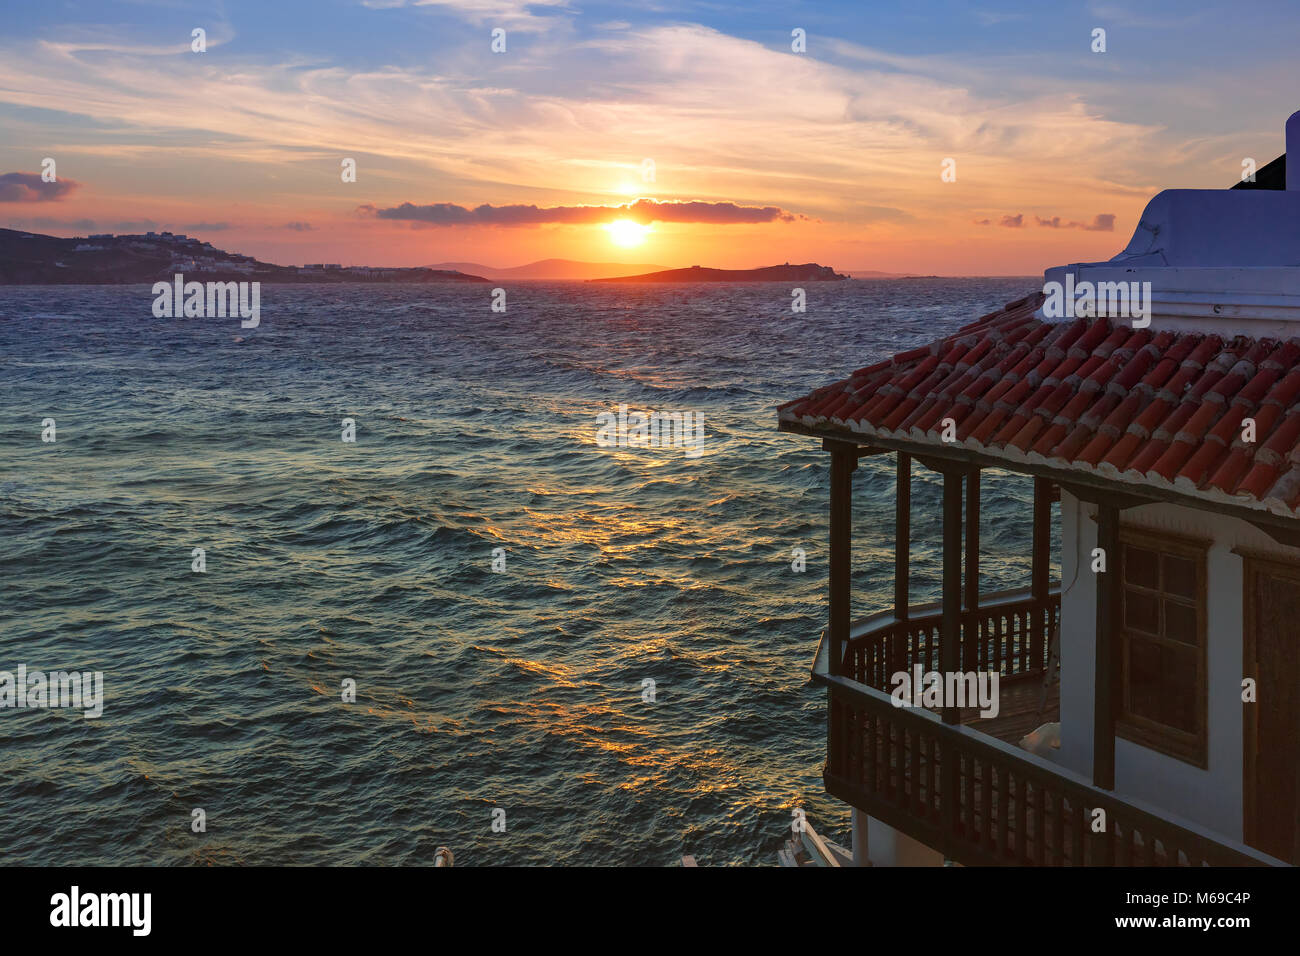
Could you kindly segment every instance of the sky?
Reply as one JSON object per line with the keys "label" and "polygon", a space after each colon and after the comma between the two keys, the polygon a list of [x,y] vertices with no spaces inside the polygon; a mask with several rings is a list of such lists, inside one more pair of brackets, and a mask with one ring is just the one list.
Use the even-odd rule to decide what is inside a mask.
{"label": "sky", "polygon": [[[1261,166],[1284,152],[1283,123],[1300,105],[1300,8],[1292,3],[1100,2],[666,2],[319,0],[308,2],[83,2],[8,4],[0,16],[0,225],[63,236],[169,229],[283,265],[316,262],[400,266],[472,261],[505,268],[544,258],[734,268],[813,261],[840,269],[948,275],[1030,275],[1056,264],[1109,258],[1126,246],[1146,202],[1163,187],[1225,188],[1239,179],[1247,158]],[[54,159],[55,183],[40,178],[46,159]],[[201,27],[207,48],[192,49]]]}

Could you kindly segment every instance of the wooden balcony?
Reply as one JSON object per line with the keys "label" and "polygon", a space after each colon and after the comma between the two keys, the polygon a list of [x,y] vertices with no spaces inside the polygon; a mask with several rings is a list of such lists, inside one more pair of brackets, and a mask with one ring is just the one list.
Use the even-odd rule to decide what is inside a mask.
{"label": "wooden balcony", "polygon": [[[942,612],[929,608],[913,608],[908,620],[896,620],[892,611],[864,620],[851,629],[838,675],[829,672],[830,643],[823,639],[814,669],[814,679],[829,688],[828,753],[823,776],[827,792],[964,865],[1171,866],[1280,865],[1281,861],[1099,787],[1066,768],[1022,750],[1013,743],[1040,720],[1056,719],[1054,697],[1041,704],[1042,677],[1049,658],[1050,636],[1059,616],[1059,594],[1038,601],[1023,592],[988,597],[961,616],[961,669],[999,672],[1003,707],[998,717],[963,726],[920,707],[897,707],[889,695],[889,675],[921,664],[925,670],[938,670]],[[1104,811],[1104,830],[1093,832],[1097,809]]]}
{"label": "wooden balcony", "polygon": [[[981,731],[1013,744],[1045,722],[1059,719],[1059,683],[1043,680],[1049,663],[1051,637],[1060,618],[1059,589],[1052,589],[1044,600],[1036,600],[1028,590],[1008,591],[979,598],[977,611],[964,611],[960,621],[961,646],[959,655],[960,671],[998,672],[1001,709],[996,717],[977,720]],[[892,692],[891,676],[920,663],[926,672],[940,670],[940,642],[943,619],[941,604],[912,607],[907,618],[899,621],[891,610],[858,622],[846,643],[842,675],[885,693]],[[976,709],[970,706],[960,714],[960,723],[976,720]]]}
{"label": "wooden balcony", "polygon": [[[831,458],[828,557],[828,619],[812,676],[828,688],[828,750],[824,776],[827,792],[960,864],[1123,866],[1286,865],[1275,858],[1115,792],[1115,730],[1120,669],[1116,638],[1119,600],[1115,574],[1099,575],[1096,585],[1094,659],[1077,663],[1092,670],[1093,709],[1090,779],[1016,746],[1024,734],[1059,715],[1057,697],[1042,693],[1062,604],[1049,575],[1053,481],[1034,477],[1029,589],[997,595],[980,595],[980,472],[959,453],[936,445],[917,461],[942,475],[942,602],[917,608],[910,603],[911,455],[896,449],[893,608],[853,625],[851,619],[853,476],[860,458],[888,451],[827,435],[822,441]],[[980,720],[974,710],[950,699],[938,712],[894,705],[892,676],[917,667],[949,677],[994,670],[999,676],[999,714]],[[1118,512],[1135,502],[1109,491],[1072,487],[1074,496],[1097,503],[1097,546],[1106,554],[1118,553]],[[1061,677],[1070,680],[1067,660]]]}

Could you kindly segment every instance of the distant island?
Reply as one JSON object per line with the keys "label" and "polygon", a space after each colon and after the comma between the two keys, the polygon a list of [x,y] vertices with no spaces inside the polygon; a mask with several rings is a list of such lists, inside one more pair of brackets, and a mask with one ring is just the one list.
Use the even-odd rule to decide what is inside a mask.
{"label": "distant island", "polygon": [[919,278],[920,276],[908,273],[896,273],[873,270],[866,270],[850,269],[846,271],[850,278],[857,279],[888,279]]}
{"label": "distant island", "polygon": [[515,267],[499,268],[472,262],[445,262],[431,265],[427,268],[439,270],[453,270],[486,277],[493,280],[554,281],[578,281],[659,271],[664,269],[663,265],[637,263],[591,262],[567,259],[551,258]]}
{"label": "distant island", "polygon": [[350,266],[323,263],[300,266],[282,266],[257,260],[253,257],[226,252],[198,239],[168,232],[151,232],[129,235],[100,234],[68,239],[0,228],[0,284],[116,284],[149,283],[181,273],[215,281],[252,280],[271,283],[368,282],[392,283],[489,282],[486,278],[452,270]]}
{"label": "distant island", "polygon": [[705,268],[698,266],[635,275],[587,280],[595,282],[692,282],[831,281],[845,280],[849,277],[836,273],[831,267],[810,263],[795,266],[787,263],[782,265],[740,270]]}

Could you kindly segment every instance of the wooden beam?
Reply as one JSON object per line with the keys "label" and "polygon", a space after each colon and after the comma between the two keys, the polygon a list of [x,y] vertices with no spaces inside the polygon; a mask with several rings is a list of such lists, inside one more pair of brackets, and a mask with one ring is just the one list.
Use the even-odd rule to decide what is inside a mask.
{"label": "wooden beam", "polygon": [[1071,482],[1067,482],[1062,485],[1076,498],[1099,506],[1104,503],[1123,511],[1129,508],[1155,503],[1153,499],[1100,487],[1080,485]]}
{"label": "wooden beam", "polygon": [[[1283,528],[1252,520],[1252,524],[1275,541],[1289,547],[1300,548],[1300,528]],[[1300,826],[1297,826],[1297,834],[1300,835]]]}
{"label": "wooden beam", "polygon": [[829,451],[840,449],[851,451],[858,459],[877,455],[893,453],[893,449],[871,445],[861,444],[847,438],[830,437],[823,437],[823,449]]}
{"label": "wooden beam", "polygon": [[894,614],[896,620],[905,621],[910,618],[910,524],[911,502],[911,456],[901,452],[897,454],[896,473],[896,503]]}
{"label": "wooden beam", "polygon": [[944,474],[953,473],[959,475],[964,475],[973,469],[980,467],[972,462],[918,454],[912,456],[927,469]]}
{"label": "wooden beam", "polygon": [[[959,645],[961,637],[962,509],[962,476],[955,472],[945,472],[943,476],[943,557],[942,586],[942,613],[940,639],[940,670],[946,675],[960,670]],[[944,723],[955,724],[960,722],[960,711],[955,705],[943,707],[942,715]]]}
{"label": "wooden beam", "polygon": [[838,443],[840,447],[831,447],[830,497],[829,510],[829,556],[828,619],[829,673],[841,674],[844,648],[849,636],[850,612],[852,493],[852,474],[857,466],[856,448]]}
{"label": "wooden beam", "polygon": [[1050,551],[1051,543],[1051,508],[1053,496],[1053,483],[1046,478],[1034,477],[1033,525],[1031,569],[1031,594],[1036,602],[1046,602],[1049,586]]}
{"label": "wooden beam", "polygon": [[856,455],[856,452],[859,446],[855,441],[838,438],[824,437],[822,443],[823,449],[830,452],[841,451],[851,452]]}
{"label": "wooden beam", "polygon": [[[1044,477],[1078,497],[1091,501],[1099,494],[1119,495],[1124,508],[1162,502],[1171,503],[1201,511],[1229,516],[1254,524],[1271,535],[1276,531],[1283,536],[1276,540],[1290,544],[1290,533],[1300,531],[1300,519],[1272,513],[1261,506],[1237,505],[1170,488],[1147,485],[1127,487],[1128,483],[1093,474],[1078,468],[1056,466],[1044,463],[1023,462],[992,454],[975,452],[955,443],[951,448],[924,442],[874,435],[869,438],[873,445],[891,450],[907,452],[927,467],[940,471],[950,467],[967,469],[971,467],[991,468]],[[798,423],[783,421],[778,424],[781,431],[820,438],[827,438],[826,429],[809,427]]]}
{"label": "wooden beam", "polygon": [[1120,690],[1120,638],[1118,632],[1121,576],[1121,560],[1119,536],[1119,509],[1113,504],[1103,503],[1098,506],[1097,545],[1105,554],[1105,572],[1096,574],[1096,600],[1093,752],[1093,782],[1095,786],[1110,790],[1114,790],[1115,750],[1115,721]]}

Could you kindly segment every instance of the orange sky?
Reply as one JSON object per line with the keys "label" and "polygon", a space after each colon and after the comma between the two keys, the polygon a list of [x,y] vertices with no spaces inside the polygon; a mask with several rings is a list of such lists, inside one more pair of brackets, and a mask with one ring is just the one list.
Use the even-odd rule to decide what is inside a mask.
{"label": "orange sky", "polygon": [[[813,260],[839,269],[948,274],[1033,274],[1060,262],[1109,258],[1125,245],[1147,200],[1163,186],[1227,187],[1248,155],[1263,164],[1280,153],[1294,67],[1260,36],[1251,57],[1179,66],[1203,35],[1088,6],[1085,16],[1011,14],[934,24],[892,17],[891,32],[809,27],[807,52],[791,52],[787,22],[751,25],[741,12],[698,23],[683,14],[628,22],[588,17],[556,2],[546,13],[506,0],[458,11],[440,4],[415,8],[396,1],[348,9],[329,37],[265,25],[275,10],[256,4],[209,23],[205,53],[190,50],[189,15],[150,14],[135,25],[20,24],[0,46],[0,173],[38,172],[45,156],[77,187],[51,201],[0,201],[0,224],[62,235],[171,229],[274,262],[405,265],[470,260],[504,268],[547,257],[727,268]],[[653,221],[640,245],[620,246],[599,222],[434,225],[376,214],[399,207],[612,206],[639,198],[778,210],[780,217],[765,222]],[[1089,22],[1111,23],[1113,48],[1102,56],[1088,51]],[[492,54],[487,36],[496,22],[508,24],[508,52]],[[339,176],[343,158],[357,160],[355,183]],[[940,177],[947,158],[955,160],[955,182]],[[1035,50],[1013,31],[1029,32],[1045,49]],[[1175,83],[1151,71],[1185,69]]]}

